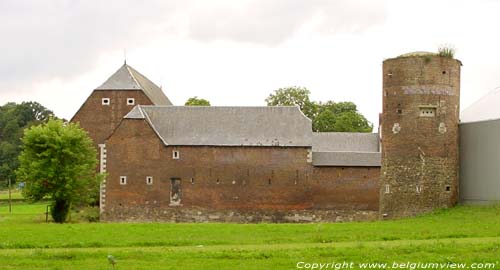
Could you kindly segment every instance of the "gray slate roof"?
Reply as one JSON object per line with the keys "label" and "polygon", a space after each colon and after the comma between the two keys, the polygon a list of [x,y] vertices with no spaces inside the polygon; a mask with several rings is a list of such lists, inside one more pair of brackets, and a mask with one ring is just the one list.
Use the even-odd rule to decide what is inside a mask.
{"label": "gray slate roof", "polygon": [[146,119],[166,145],[242,146],[297,146],[310,147],[312,143],[311,121],[302,113],[298,107],[287,106],[277,107],[244,107],[166,106],[137,106],[124,118],[133,119]]}
{"label": "gray slate roof", "polygon": [[168,98],[160,88],[147,78],[143,75],[125,63],[120,69],[119,69],[99,87],[94,90],[142,90],[151,100],[155,105],[173,105]]}
{"label": "gray slate roof", "polygon": [[376,133],[361,133],[339,132],[313,132],[313,151],[323,152],[336,151],[368,152],[379,152],[379,135]]}
{"label": "gray slate roof", "polygon": [[313,165],[316,166],[364,166],[377,167],[381,166],[381,152],[313,152]]}
{"label": "gray slate roof", "polygon": [[381,160],[378,143],[378,134],[368,133],[313,133],[311,127],[311,120],[304,116],[298,107],[287,106],[279,107],[216,107],[194,106],[145,106],[139,105],[126,115],[125,119],[144,119],[148,121],[165,145],[223,146],[276,146],[299,147],[312,147],[313,166],[380,166]]}
{"label": "gray slate roof", "polygon": [[381,154],[379,148],[379,135],[376,133],[359,133],[337,132],[320,132],[316,133],[313,133],[313,143],[312,147],[313,151],[313,166],[381,166]]}

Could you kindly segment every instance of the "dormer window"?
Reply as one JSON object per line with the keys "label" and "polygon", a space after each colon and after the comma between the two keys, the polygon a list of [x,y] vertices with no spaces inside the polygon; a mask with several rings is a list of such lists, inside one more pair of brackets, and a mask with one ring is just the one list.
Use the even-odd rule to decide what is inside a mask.
{"label": "dormer window", "polygon": [[110,104],[110,98],[102,98],[102,105],[109,106]]}
{"label": "dormer window", "polygon": [[127,98],[127,105],[135,105],[135,99],[133,98]]}

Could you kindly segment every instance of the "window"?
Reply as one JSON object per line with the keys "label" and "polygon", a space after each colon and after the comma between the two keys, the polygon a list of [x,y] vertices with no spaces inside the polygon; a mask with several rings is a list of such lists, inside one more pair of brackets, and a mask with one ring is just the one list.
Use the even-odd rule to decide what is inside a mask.
{"label": "window", "polygon": [[152,176],[148,176],[147,175],[146,180],[147,185],[152,185],[153,183],[153,177]]}
{"label": "window", "polygon": [[102,105],[110,105],[110,98],[102,98]]}
{"label": "window", "polygon": [[178,159],[180,158],[180,154],[178,150],[173,150],[172,154],[172,158],[174,159]]}
{"label": "window", "polygon": [[420,107],[420,117],[434,117],[436,114],[436,108],[434,107]]}
{"label": "window", "polygon": [[447,185],[445,188],[446,191],[449,192],[451,191],[451,186]]}
{"label": "window", "polygon": [[195,182],[194,178],[191,178],[191,184],[194,184]]}
{"label": "window", "polygon": [[125,176],[120,176],[120,185],[126,185],[127,183],[127,177]]}
{"label": "window", "polygon": [[135,103],[135,99],[133,98],[127,98],[127,105],[134,105]]}
{"label": "window", "polygon": [[390,193],[390,185],[385,185],[385,192],[386,194]]}
{"label": "window", "polygon": [[422,192],[422,186],[418,186],[417,184],[416,189],[416,191],[418,194]]}

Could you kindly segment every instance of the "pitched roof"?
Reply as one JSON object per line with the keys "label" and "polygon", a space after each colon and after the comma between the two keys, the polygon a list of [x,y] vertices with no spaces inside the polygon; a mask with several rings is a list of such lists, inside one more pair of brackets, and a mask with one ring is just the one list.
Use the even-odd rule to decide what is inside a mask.
{"label": "pitched roof", "polygon": [[312,146],[314,151],[323,152],[340,151],[363,152],[379,152],[379,135],[376,133],[361,133],[339,132],[313,132],[313,142]]}
{"label": "pitched roof", "polygon": [[124,65],[120,67],[117,71],[100,86],[94,90],[142,90],[151,100],[155,105],[173,105],[160,88],[143,75],[125,63]]}
{"label": "pitched roof", "polygon": [[313,133],[313,142],[312,146],[313,152],[313,166],[381,166],[381,154],[379,148],[379,135],[376,133],[359,133],[337,132],[320,132],[316,133]]}
{"label": "pitched roof", "polygon": [[137,106],[124,118],[133,119],[146,119],[166,145],[231,146],[312,146],[311,120],[306,117],[298,107],[287,106],[273,107],[221,107],[199,106]]}

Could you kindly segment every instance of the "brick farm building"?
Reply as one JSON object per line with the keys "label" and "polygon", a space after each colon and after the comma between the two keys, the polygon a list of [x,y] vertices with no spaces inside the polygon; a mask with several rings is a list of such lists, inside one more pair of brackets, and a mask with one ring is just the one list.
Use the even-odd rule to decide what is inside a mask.
{"label": "brick farm building", "polygon": [[317,133],[312,131],[311,122],[297,107],[235,107],[173,106],[161,89],[126,63],[103,84],[94,90],[72,119],[87,131],[99,150],[100,171],[108,173],[101,187],[101,221],[227,222],[330,222],[411,216],[438,208],[454,206],[458,200],[458,141],[460,74],[461,63],[457,60],[426,53],[414,53],[383,61],[383,111],[380,116],[380,133]]}

